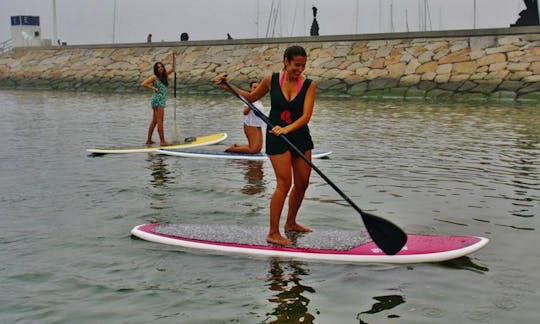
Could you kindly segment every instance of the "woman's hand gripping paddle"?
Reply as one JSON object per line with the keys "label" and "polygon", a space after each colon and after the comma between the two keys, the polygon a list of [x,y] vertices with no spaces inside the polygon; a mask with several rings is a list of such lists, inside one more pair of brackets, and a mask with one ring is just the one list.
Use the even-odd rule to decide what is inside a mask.
{"label": "woman's hand gripping paddle", "polygon": [[[321,171],[293,144],[290,141],[284,134],[280,136],[287,144],[287,145],[307,163],[345,200],[360,214],[367,230],[375,244],[387,255],[393,255],[399,252],[403,247],[407,240],[407,236],[403,230],[391,222],[385,219],[363,211],[340,189]],[[232,93],[248,106],[254,113],[266,123],[269,127],[273,128],[274,126],[270,120],[250,102],[236,91],[225,79],[222,83],[229,87]]]}

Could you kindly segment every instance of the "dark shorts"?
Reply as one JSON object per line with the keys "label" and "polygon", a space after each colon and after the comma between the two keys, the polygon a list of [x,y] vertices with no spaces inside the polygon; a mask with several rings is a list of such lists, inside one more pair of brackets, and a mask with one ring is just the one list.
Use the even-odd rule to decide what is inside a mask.
{"label": "dark shorts", "polygon": [[[284,139],[281,138],[281,136],[276,136],[266,132],[266,154],[271,155],[281,154],[289,150],[293,155],[297,155],[294,149],[291,149]],[[305,132],[296,132],[285,135],[290,142],[295,146],[303,153],[307,151],[312,150],[314,147],[309,131]]]}

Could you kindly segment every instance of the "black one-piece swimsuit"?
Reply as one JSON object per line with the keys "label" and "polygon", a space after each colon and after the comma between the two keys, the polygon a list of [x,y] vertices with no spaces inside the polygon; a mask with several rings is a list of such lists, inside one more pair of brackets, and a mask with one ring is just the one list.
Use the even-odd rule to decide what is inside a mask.
{"label": "black one-piece swimsuit", "polygon": [[[279,73],[273,73],[272,77],[270,94],[271,98],[271,108],[269,118],[273,125],[284,127],[292,123],[301,117],[303,113],[303,107],[306,94],[311,82],[310,78],[305,80],[299,92],[293,100],[289,102],[283,94],[279,82]],[[314,146],[311,137],[308,125],[304,125],[303,127],[285,135],[290,142],[297,147],[300,151],[304,153],[309,150],[312,150]],[[266,133],[266,154],[271,155],[284,153],[289,148],[286,142],[282,139],[270,133],[271,128],[268,125]],[[294,154],[293,150],[290,151]]]}

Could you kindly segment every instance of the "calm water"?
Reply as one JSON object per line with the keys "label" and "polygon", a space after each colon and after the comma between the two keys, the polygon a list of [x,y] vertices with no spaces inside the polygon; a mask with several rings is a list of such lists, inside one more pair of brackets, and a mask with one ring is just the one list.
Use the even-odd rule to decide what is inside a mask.
{"label": "calm water", "polygon": [[[492,240],[488,246],[469,257],[443,263],[407,265],[354,265],[210,255],[130,238],[131,227],[145,222],[245,224],[265,225],[274,181],[269,163],[189,159],[146,154],[87,156],[85,148],[100,146],[136,145],[144,142],[150,115],[147,96],[141,95],[0,91],[0,157],[2,234],[0,240],[0,323],[292,323],[300,321],[322,323],[539,323],[540,288],[538,235],[540,208],[540,106],[370,102],[319,98],[311,125],[316,147],[334,151],[330,159],[315,161],[319,168],[363,209],[391,220],[409,232],[487,236]],[[182,137],[226,131],[231,137],[212,149],[221,150],[230,143],[243,141],[240,102],[227,95],[220,97],[192,96],[176,100]],[[361,217],[314,173],[299,220],[312,228],[362,229]],[[171,133],[174,101],[167,110],[167,131]]]}

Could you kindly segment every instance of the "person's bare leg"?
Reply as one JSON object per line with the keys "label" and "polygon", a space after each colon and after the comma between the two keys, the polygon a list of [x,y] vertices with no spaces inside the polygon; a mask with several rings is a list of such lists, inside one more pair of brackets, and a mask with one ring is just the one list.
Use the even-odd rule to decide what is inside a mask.
{"label": "person's bare leg", "polygon": [[244,132],[248,140],[248,145],[242,144],[234,144],[228,147],[225,151],[230,152],[248,154],[256,154],[260,152],[262,148],[263,142],[263,138],[262,129],[258,127],[244,125]]}
{"label": "person's bare leg", "polygon": [[280,219],[284,204],[291,185],[292,180],[291,157],[290,153],[288,151],[282,154],[274,155],[270,156],[276,178],[276,188],[272,196],[270,204],[270,225],[267,237],[267,242],[282,245],[291,245],[291,241],[283,236],[281,234],[279,230]]}
{"label": "person's bare leg", "polygon": [[[309,184],[309,180],[311,171],[311,167],[300,157],[292,157],[292,165],[294,181],[294,185],[289,196],[289,202],[286,222],[284,227],[285,231],[308,232],[312,232],[309,228],[299,225],[296,221],[297,214],[302,203],[305,193]],[[311,161],[311,151],[306,151],[305,156]]]}
{"label": "person's bare leg", "polygon": [[248,143],[249,149],[248,153],[252,154],[256,154],[260,152],[261,152],[263,145],[263,135],[261,127],[247,126],[245,128],[245,133],[248,140]]}
{"label": "person's bare leg", "polygon": [[158,107],[155,109],[156,113],[156,120],[158,132],[160,139],[160,146],[164,146],[173,145],[165,140],[164,129],[164,119],[165,109],[161,107]]}
{"label": "person's bare leg", "polygon": [[149,125],[147,139],[146,144],[154,144],[154,141],[152,140],[152,136],[155,128],[157,124],[156,119],[156,110],[154,107],[152,110],[152,119]]}
{"label": "person's bare leg", "polygon": [[225,152],[238,153],[244,153],[240,151],[241,152],[237,151],[242,149],[239,148],[243,146],[243,145],[235,143],[225,149]]}

